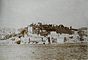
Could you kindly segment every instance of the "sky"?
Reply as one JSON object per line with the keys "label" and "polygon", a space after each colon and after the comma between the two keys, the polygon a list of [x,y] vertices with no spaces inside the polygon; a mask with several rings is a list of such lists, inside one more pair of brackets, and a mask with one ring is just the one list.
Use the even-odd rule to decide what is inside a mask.
{"label": "sky", "polygon": [[19,28],[26,26],[32,23],[43,22],[41,23],[46,23],[59,24],[57,25],[62,24],[69,27],[70,26],[72,26],[76,28],[83,27],[88,27],[88,0],[0,0],[0,25],[2,26],[6,26],[10,27]]}

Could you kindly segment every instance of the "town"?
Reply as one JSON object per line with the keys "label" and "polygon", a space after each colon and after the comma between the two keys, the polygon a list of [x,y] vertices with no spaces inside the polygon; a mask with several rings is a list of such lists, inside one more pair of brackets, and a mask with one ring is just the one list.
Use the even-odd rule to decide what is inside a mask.
{"label": "town", "polygon": [[[5,34],[5,32],[1,34],[0,32],[0,45],[9,44],[57,44],[72,43],[87,43],[88,41],[88,28],[87,27],[77,28],[77,29],[72,27],[72,26],[67,27],[61,24],[57,25],[55,24],[44,24],[40,22],[39,22],[36,24],[33,23],[23,28],[19,28],[16,32],[14,29],[12,30],[13,32],[10,31],[9,33]],[[1,29],[0,31],[2,31]]]}

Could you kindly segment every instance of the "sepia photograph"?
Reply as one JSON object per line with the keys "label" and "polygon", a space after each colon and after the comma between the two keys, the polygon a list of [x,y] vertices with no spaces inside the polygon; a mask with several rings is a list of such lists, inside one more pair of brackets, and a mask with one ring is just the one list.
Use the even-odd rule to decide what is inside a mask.
{"label": "sepia photograph", "polygon": [[0,0],[0,60],[88,60],[88,0]]}

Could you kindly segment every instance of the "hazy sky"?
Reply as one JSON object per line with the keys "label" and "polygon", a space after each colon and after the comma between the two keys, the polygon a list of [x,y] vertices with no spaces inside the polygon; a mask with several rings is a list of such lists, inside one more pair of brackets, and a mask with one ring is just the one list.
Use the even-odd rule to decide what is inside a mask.
{"label": "hazy sky", "polygon": [[59,24],[63,24],[67,26],[72,26],[78,28],[76,27],[88,26],[88,0],[0,0],[0,25],[12,27],[18,28],[24,26],[28,25],[29,24],[35,22],[33,23],[39,22],[48,23]]}

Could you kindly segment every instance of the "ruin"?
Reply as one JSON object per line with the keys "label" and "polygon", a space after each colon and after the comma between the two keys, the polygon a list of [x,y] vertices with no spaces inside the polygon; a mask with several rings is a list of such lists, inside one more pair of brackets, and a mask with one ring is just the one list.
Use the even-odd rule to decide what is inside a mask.
{"label": "ruin", "polygon": [[33,33],[38,34],[40,34],[42,36],[46,36],[52,31],[54,31],[59,34],[65,33],[63,34],[73,34],[75,30],[76,31],[79,29],[75,29],[71,27],[65,27],[65,26],[61,24],[59,25],[47,24],[37,23],[39,24],[32,24],[30,25],[32,28]]}

